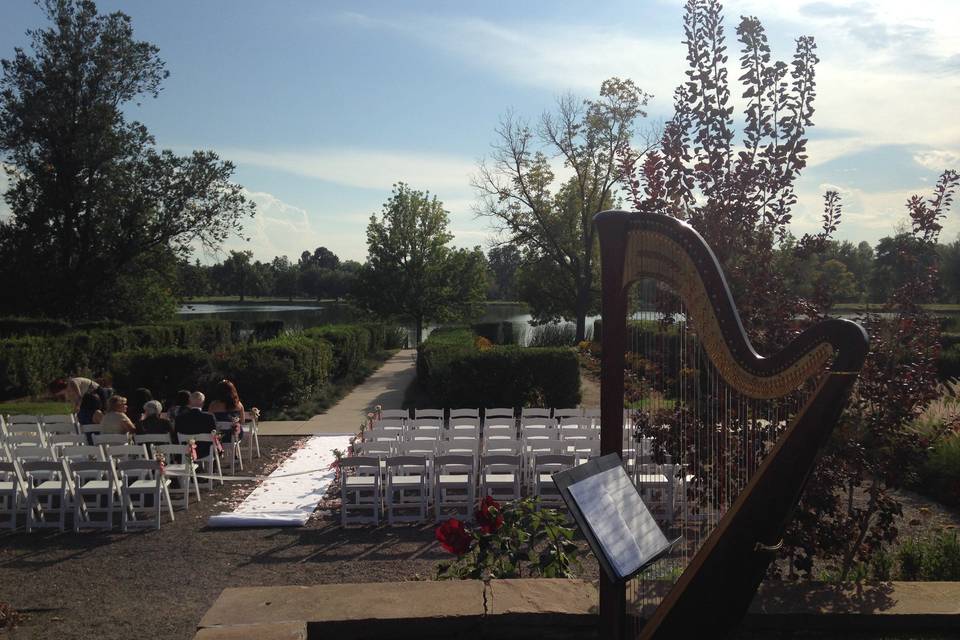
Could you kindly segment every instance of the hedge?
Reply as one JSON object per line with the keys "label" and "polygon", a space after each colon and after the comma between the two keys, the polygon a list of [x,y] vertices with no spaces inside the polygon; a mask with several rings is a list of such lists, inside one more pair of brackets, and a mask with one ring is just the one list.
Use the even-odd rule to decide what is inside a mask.
{"label": "hedge", "polygon": [[333,364],[332,377],[338,379],[354,373],[358,370],[371,351],[372,336],[370,331],[364,327],[356,325],[324,325],[308,329],[304,334],[309,337],[321,338],[329,342],[333,349]]}
{"label": "hedge", "polygon": [[221,350],[230,345],[230,322],[215,320],[195,320],[152,325],[127,326],[116,329],[107,329],[73,332],[58,336],[43,336],[0,339],[0,398],[7,399],[44,393],[50,380],[68,375],[84,374],[98,378],[109,371],[115,353],[137,349],[165,349],[174,348],[197,349],[209,352]]}
{"label": "hedge", "polygon": [[333,348],[329,342],[314,336],[300,334],[281,336],[271,340],[246,344],[213,358],[212,365],[215,380],[225,378],[234,382],[245,405],[269,408],[298,403],[315,393],[329,381],[334,361]]}
{"label": "hedge", "polygon": [[418,353],[418,376],[436,405],[445,407],[540,406],[557,407],[576,406],[581,400],[579,363],[575,353],[569,348],[529,348],[508,345],[479,351],[475,345],[475,337],[469,330],[459,329],[432,333]]}
{"label": "hedge", "polygon": [[195,390],[202,387],[211,377],[211,357],[207,352],[194,348],[174,348],[140,349],[115,353],[111,363],[111,370],[114,386],[126,393],[141,387],[150,389],[155,398],[170,401],[180,389]]}

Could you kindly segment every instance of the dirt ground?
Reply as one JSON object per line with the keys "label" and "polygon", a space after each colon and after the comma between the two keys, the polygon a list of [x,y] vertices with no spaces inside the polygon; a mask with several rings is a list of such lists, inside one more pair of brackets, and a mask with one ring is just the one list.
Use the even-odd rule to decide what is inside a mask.
{"label": "dirt ground", "polygon": [[[421,580],[434,578],[437,561],[451,558],[434,540],[434,525],[340,528],[336,513],[321,507],[304,528],[212,529],[205,527],[207,517],[235,504],[253,488],[250,484],[219,487],[202,495],[202,504],[192,503],[188,512],[177,511],[175,522],[164,521],[159,531],[121,533],[37,531],[31,534],[0,534],[0,602],[7,602],[26,616],[14,630],[0,631],[0,638],[56,640],[91,638],[122,640],[146,636],[156,640],[192,638],[198,621],[225,587]],[[256,472],[269,473],[298,439],[264,436],[261,440],[263,457],[256,461]],[[588,557],[583,567],[585,578],[597,577],[597,564]]]}

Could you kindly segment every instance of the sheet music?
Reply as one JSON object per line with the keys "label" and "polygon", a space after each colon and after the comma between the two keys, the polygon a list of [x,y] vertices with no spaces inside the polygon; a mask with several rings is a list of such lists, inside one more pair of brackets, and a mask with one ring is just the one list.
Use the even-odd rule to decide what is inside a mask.
{"label": "sheet music", "polygon": [[618,577],[622,578],[635,572],[670,545],[623,469],[618,466],[570,485],[569,490]]}

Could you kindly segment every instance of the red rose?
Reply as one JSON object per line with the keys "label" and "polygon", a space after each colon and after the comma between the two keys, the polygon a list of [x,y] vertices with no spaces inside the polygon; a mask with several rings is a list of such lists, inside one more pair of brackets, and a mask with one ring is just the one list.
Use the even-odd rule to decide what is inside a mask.
{"label": "red rose", "polygon": [[476,519],[483,533],[488,534],[495,532],[502,526],[504,519],[501,513],[501,505],[489,495],[484,498],[476,512]]}
{"label": "red rose", "polygon": [[451,518],[436,528],[435,532],[435,536],[445,550],[455,555],[460,556],[464,555],[470,548],[472,541],[472,537],[466,530],[463,523],[457,519]]}

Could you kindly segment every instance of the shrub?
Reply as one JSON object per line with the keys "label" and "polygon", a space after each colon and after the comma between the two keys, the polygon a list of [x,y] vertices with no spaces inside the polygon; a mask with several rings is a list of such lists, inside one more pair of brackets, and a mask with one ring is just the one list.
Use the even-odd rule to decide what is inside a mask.
{"label": "shrub", "polygon": [[214,379],[227,378],[235,383],[246,407],[258,406],[263,409],[295,404],[318,391],[329,382],[333,359],[333,351],[330,343],[317,337],[304,334],[281,336],[275,339],[241,346],[226,353],[215,356],[213,363]]}
{"label": "shrub", "polygon": [[128,393],[134,389],[142,387],[150,389],[156,399],[168,400],[173,398],[179,389],[197,389],[200,381],[209,379],[211,366],[210,357],[206,352],[196,348],[188,349],[174,347],[143,349],[117,352],[114,356],[110,366],[114,387]]}
{"label": "shrub", "polygon": [[308,329],[305,334],[310,337],[324,339],[332,345],[334,362],[331,376],[336,379],[343,378],[356,372],[369,354],[372,337],[371,332],[362,326],[352,325],[326,325]]}
{"label": "shrub", "polygon": [[418,354],[418,376],[435,403],[442,406],[576,406],[580,400],[580,383],[578,358],[572,350],[559,348],[527,348],[512,346],[503,346],[481,351],[477,349],[474,335],[464,328],[439,332],[435,331],[421,347]]}
{"label": "shrub", "polygon": [[911,581],[919,580],[928,581],[960,581],[960,540],[955,532],[939,532],[926,539],[915,538],[904,542],[900,547],[897,554],[900,565],[900,579]]}
{"label": "shrub", "polygon": [[214,320],[176,322],[153,325],[127,326],[114,329],[97,329],[73,332],[57,336],[39,336],[0,340],[0,391],[4,399],[45,393],[48,382],[58,377],[83,373],[97,378],[109,372],[114,354],[137,349],[168,349],[172,348],[199,349],[209,352],[221,349],[230,344],[230,327],[229,322]]}
{"label": "shrub", "polygon": [[478,323],[471,326],[474,333],[491,341],[493,344],[502,345],[514,344],[514,326],[512,322],[508,321],[490,322]]}
{"label": "shrub", "polygon": [[65,334],[71,330],[70,324],[63,320],[19,317],[0,318],[0,337],[4,338],[32,336],[49,336]]}
{"label": "shrub", "polygon": [[960,435],[953,434],[942,437],[935,445],[919,472],[920,480],[918,490],[949,506],[960,506]]}

